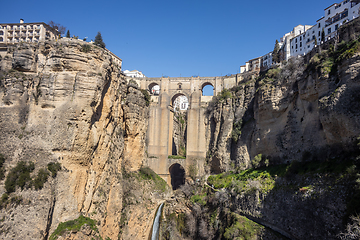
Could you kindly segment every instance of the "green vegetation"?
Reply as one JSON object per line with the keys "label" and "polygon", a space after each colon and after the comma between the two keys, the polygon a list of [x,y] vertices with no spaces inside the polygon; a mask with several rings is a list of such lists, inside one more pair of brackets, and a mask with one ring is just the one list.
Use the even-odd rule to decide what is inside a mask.
{"label": "green vegetation", "polygon": [[67,30],[66,37],[69,38],[70,38],[71,34],[70,36],[70,32],[71,31]]}
{"label": "green vegetation", "polygon": [[[84,224],[86,224],[94,231],[98,233],[100,233],[99,232],[96,226],[96,221],[89,218],[81,215],[79,218],[65,222],[60,223],[57,228],[51,235],[49,239],[50,240],[55,240],[59,237],[63,235],[67,232],[70,231],[79,231]],[[96,236],[101,239],[102,239],[100,235]]]}
{"label": "green vegetation", "polygon": [[336,76],[337,68],[343,61],[348,59],[355,55],[355,53],[360,52],[360,43],[359,39],[348,42],[343,41],[339,43],[337,48],[335,51],[333,45],[329,46],[328,50],[324,50],[320,53],[315,54],[310,60],[308,67],[308,71],[315,70],[320,70],[322,74],[327,75],[325,74],[330,74]]}
{"label": "green vegetation", "polygon": [[280,62],[280,48],[278,40],[276,40],[274,48],[272,55],[273,61],[276,63]]}
{"label": "green vegetation", "polygon": [[237,121],[239,122],[234,122],[233,125],[233,129],[231,135],[232,138],[234,142],[237,142],[239,138],[241,135],[242,124],[242,120]]}
{"label": "green vegetation", "polygon": [[0,155],[0,180],[4,179],[5,175],[4,162],[5,164],[5,158],[1,153]]}
{"label": "green vegetation", "polygon": [[[232,171],[216,175],[209,176],[207,181],[209,185],[213,185],[214,189],[219,189],[223,188],[234,189],[237,193],[251,191],[253,187],[252,182],[258,182],[258,191],[267,192],[275,187],[275,181],[277,177],[284,177],[288,179],[293,177],[296,175],[303,175],[308,174],[312,175],[321,174],[332,175],[339,179],[351,176],[348,174],[354,174],[351,170],[353,167],[353,162],[350,160],[341,160],[334,159],[322,162],[320,161],[302,162],[294,161],[290,164],[285,164],[249,169],[243,171],[239,170],[232,172]],[[264,159],[262,155],[257,155],[256,160]],[[359,185],[359,201],[360,199],[360,183]],[[359,202],[359,210],[360,208],[360,200]]]}
{"label": "green vegetation", "polygon": [[167,188],[167,183],[151,169],[148,167],[141,167],[137,174],[134,176],[139,180],[144,180],[153,181],[155,185],[155,188],[160,191],[165,192]]}
{"label": "green vegetation", "polygon": [[17,186],[23,189],[26,187],[31,187],[31,179],[30,174],[35,168],[35,166],[33,162],[25,163],[27,162],[21,161],[10,171],[6,178],[5,184],[5,188],[8,194],[9,193],[15,192]]}
{"label": "green vegetation", "polygon": [[168,158],[171,159],[186,159],[186,157],[185,156],[177,155],[169,155]]}
{"label": "green vegetation", "polygon": [[225,233],[224,235],[225,239],[235,239],[248,240],[255,239],[255,238],[264,228],[264,227],[252,221],[251,221],[244,217],[234,213],[232,213],[233,222],[230,227],[226,228]]}
{"label": "green vegetation", "polygon": [[189,177],[193,179],[194,181],[198,173],[198,170],[196,164],[191,164],[188,168],[188,173]]}
{"label": "green vegetation", "polygon": [[261,166],[267,166],[265,167],[269,166],[269,159],[265,159],[267,158],[263,155],[261,154],[259,154],[255,156],[254,159],[251,160],[251,163],[254,168],[259,168]]}
{"label": "green vegetation", "polygon": [[206,191],[203,190],[203,191],[198,194],[192,195],[190,199],[193,204],[197,203],[203,206],[207,205],[206,204],[206,199],[207,195]]}
{"label": "green vegetation", "polygon": [[[34,186],[36,190],[42,189],[44,184],[48,180],[49,172],[44,168],[39,169],[38,173],[34,179],[32,179],[31,174],[34,171],[35,167],[34,163],[30,161],[30,162],[21,161],[13,168],[12,168],[6,177],[5,184],[5,188],[7,193],[15,192],[17,186],[22,189],[27,188]],[[52,173],[52,177],[56,177],[56,174],[61,168],[59,163],[49,163],[48,166],[49,171]]]}
{"label": "green vegetation", "polygon": [[100,32],[99,31],[95,37],[94,45],[95,44],[97,46],[102,47],[100,48],[105,48],[106,45],[105,44],[103,41],[102,36]]}
{"label": "green vegetation", "polygon": [[232,94],[230,90],[228,89],[223,89],[217,97],[217,100],[220,102],[224,101],[229,98],[232,98]]}
{"label": "green vegetation", "polygon": [[88,44],[83,44],[80,51],[86,53],[87,53],[91,51],[91,46]]}
{"label": "green vegetation", "polygon": [[1,198],[0,201],[0,209],[2,209],[6,207],[7,205],[12,204],[14,205],[12,206],[16,206],[20,204],[23,200],[22,196],[12,196],[11,199],[7,193],[4,193]]}
{"label": "green vegetation", "polygon": [[45,170],[47,169],[41,168],[38,172],[37,177],[33,180],[33,184],[35,188],[35,190],[39,190],[43,188],[44,183],[47,181],[49,174],[49,172]]}
{"label": "green vegetation", "polygon": [[147,90],[143,89],[140,89],[140,90],[142,93],[144,97],[146,104],[146,106],[149,106],[150,104],[151,97]]}
{"label": "green vegetation", "polygon": [[55,178],[57,176],[57,172],[61,170],[61,166],[60,163],[50,162],[47,166],[48,170],[52,173],[52,177]]}

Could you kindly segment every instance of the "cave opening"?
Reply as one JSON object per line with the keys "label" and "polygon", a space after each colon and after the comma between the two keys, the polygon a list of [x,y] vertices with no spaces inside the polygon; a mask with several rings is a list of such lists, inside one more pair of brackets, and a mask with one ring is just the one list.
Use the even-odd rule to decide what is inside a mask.
{"label": "cave opening", "polygon": [[169,171],[171,179],[171,183],[173,190],[175,190],[179,188],[179,187],[185,183],[185,171],[183,167],[180,164],[176,163],[172,165],[171,165],[169,169]]}

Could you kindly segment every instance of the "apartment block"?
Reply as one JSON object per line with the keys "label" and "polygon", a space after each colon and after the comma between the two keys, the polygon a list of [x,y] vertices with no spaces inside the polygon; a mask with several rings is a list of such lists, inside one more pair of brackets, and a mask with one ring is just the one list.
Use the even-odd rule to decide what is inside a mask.
{"label": "apartment block", "polygon": [[36,42],[48,40],[53,40],[57,39],[59,32],[48,25],[42,22],[30,23],[24,23],[24,19],[20,19],[20,23],[6,23],[0,24],[0,44],[3,43],[8,44],[12,43],[25,42]]}
{"label": "apartment block", "polygon": [[[324,16],[317,20],[315,25],[298,25],[290,32],[285,34],[280,40],[279,44],[280,48],[280,61],[288,60],[290,58],[306,54],[323,41],[327,41],[332,38],[337,36],[337,31],[340,26],[360,16],[360,0],[345,0],[339,3],[335,3],[324,9]],[[261,57],[261,70],[265,70],[273,65],[272,58],[269,53]],[[240,67],[241,71],[242,72],[254,70],[248,67],[253,60],[251,60],[244,65]]]}

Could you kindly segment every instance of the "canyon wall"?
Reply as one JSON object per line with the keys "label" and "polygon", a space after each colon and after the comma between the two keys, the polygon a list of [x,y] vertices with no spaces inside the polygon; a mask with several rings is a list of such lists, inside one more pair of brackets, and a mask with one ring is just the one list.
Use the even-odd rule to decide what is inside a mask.
{"label": "canyon wall", "polygon": [[359,79],[360,56],[358,52],[351,57],[340,59],[344,53],[330,45],[331,50],[327,49],[318,49],[309,61],[303,58],[291,59],[280,67],[271,69],[265,73],[245,76],[243,81],[239,86],[221,94],[208,108],[207,131],[207,137],[209,149],[208,160],[210,172],[217,173],[232,169],[237,165],[243,169],[253,166],[250,161],[260,154],[274,164],[283,163],[288,163],[295,160],[300,161],[309,161],[334,157],[344,152],[356,150],[356,139],[360,134],[359,113],[359,93],[360,88]]}
{"label": "canyon wall", "polygon": [[[7,46],[7,52],[2,54],[0,62],[0,118],[1,140],[0,151],[5,157],[5,169],[7,173],[20,161],[35,162],[34,174],[51,162],[59,162],[62,169],[55,178],[49,177],[43,188],[37,191],[32,188],[18,189],[9,196],[21,196],[22,200],[18,207],[8,203],[0,212],[1,224],[1,236],[5,239],[45,239],[55,230],[59,223],[74,219],[81,214],[96,220],[101,236],[117,239],[120,230],[119,225],[123,205],[122,170],[139,169],[144,156],[148,112],[143,94],[136,86],[128,85],[120,72],[120,67],[113,63],[109,54],[101,48],[79,41],[60,40],[55,42],[23,43]],[[5,194],[4,181],[0,181],[0,194]]]}

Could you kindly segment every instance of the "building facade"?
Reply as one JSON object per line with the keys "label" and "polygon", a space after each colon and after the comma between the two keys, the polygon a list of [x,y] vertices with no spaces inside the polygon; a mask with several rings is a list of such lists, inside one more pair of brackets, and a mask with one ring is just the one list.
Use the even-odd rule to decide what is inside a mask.
{"label": "building facade", "polygon": [[123,70],[123,74],[129,77],[140,78],[145,78],[146,76],[141,72],[137,70],[129,71],[130,70],[125,70],[124,72]]}
{"label": "building facade", "polygon": [[340,26],[358,17],[359,17],[360,9],[359,1],[349,0],[345,0],[340,3],[336,3],[324,9],[325,16],[317,20],[316,24],[309,29],[303,34],[299,36],[292,38],[290,44],[291,48],[291,52],[290,57],[294,57],[300,55],[304,55],[311,51],[315,47],[325,41],[325,42],[337,35],[337,31]]}
{"label": "building facade", "polygon": [[0,24],[0,43],[11,44],[11,43],[28,42],[36,42],[48,40],[53,40],[57,39],[58,35],[59,34],[57,30],[42,22],[30,23],[25,23],[21,18],[20,23],[8,23]]}
{"label": "building facade", "polygon": [[[360,16],[360,0],[345,0],[339,3],[335,3],[324,9],[324,17],[317,20],[315,25],[298,25],[290,32],[285,34],[280,40],[279,44],[280,48],[280,61],[288,60],[292,57],[300,56],[306,54],[319,44],[337,36],[337,31],[340,26]],[[261,57],[261,71],[266,70],[273,65],[272,58],[269,53]],[[246,65],[240,67],[240,72],[250,71],[254,70],[250,66],[251,59]]]}

